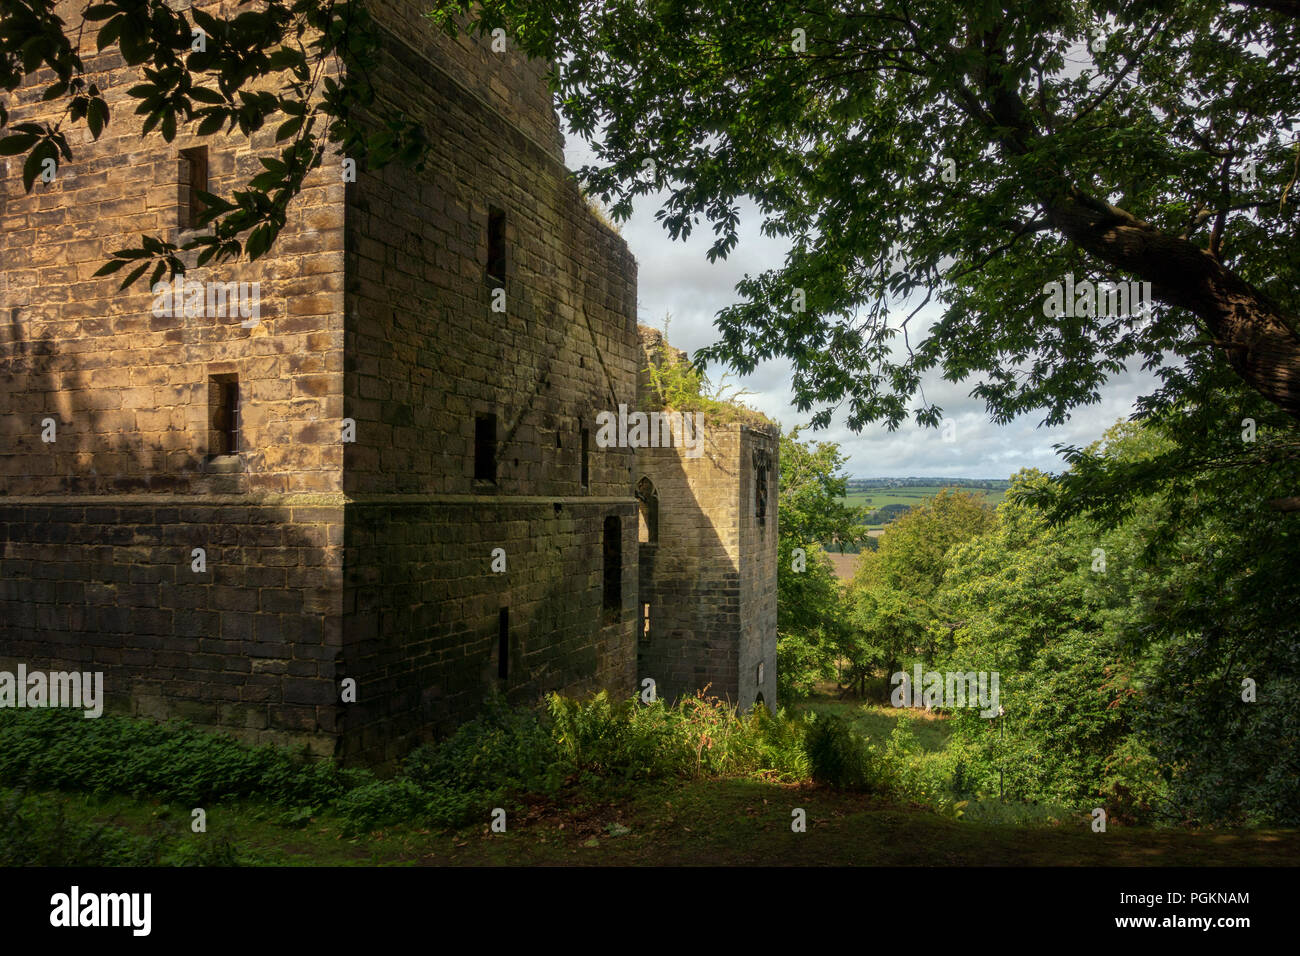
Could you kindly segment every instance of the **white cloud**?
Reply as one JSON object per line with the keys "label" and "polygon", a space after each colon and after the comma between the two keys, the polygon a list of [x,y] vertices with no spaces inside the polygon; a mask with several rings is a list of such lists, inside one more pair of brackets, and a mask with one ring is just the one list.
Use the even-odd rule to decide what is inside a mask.
{"label": "white cloud", "polygon": [[[891,434],[882,426],[869,426],[856,435],[846,427],[841,413],[825,431],[804,433],[814,440],[838,442],[849,459],[847,470],[851,475],[867,477],[939,476],[944,477],[1006,478],[1024,466],[1059,472],[1063,466],[1053,444],[1089,445],[1117,420],[1129,417],[1136,397],[1152,387],[1153,375],[1132,372],[1114,378],[1102,390],[1101,403],[1075,409],[1068,423],[1052,429],[1035,427],[1041,416],[1026,416],[1002,427],[991,422],[981,400],[968,396],[975,381],[953,384],[934,376],[923,383],[926,397],[944,408],[945,416],[955,421],[955,442],[943,442],[941,432],[907,423]],[[738,300],[735,284],[745,273],[756,274],[782,265],[786,250],[785,241],[761,235],[759,213],[752,206],[742,207],[740,241],[728,259],[709,264],[705,254],[715,237],[707,221],[687,240],[674,242],[653,216],[660,203],[645,197],[635,206],[633,216],[621,226],[623,237],[638,260],[638,322],[661,328],[665,314],[671,314],[670,342],[691,353],[718,339],[712,320],[718,311]],[[800,415],[791,404],[791,377],[789,361],[782,359],[765,362],[747,377],[729,376],[726,384],[738,384],[753,393],[744,400],[789,427],[808,421],[809,414]],[[583,142],[569,135],[566,150],[567,165],[575,169],[591,158]],[[716,385],[725,370],[715,366],[708,373]]]}

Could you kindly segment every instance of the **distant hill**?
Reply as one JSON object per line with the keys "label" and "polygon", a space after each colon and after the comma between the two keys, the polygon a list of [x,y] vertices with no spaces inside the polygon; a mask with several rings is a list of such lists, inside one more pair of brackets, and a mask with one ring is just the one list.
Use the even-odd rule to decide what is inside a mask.
{"label": "distant hill", "polygon": [[[915,506],[946,488],[954,489],[979,496],[989,507],[996,507],[1002,500],[1011,483],[1009,479],[907,477],[903,478],[848,478],[844,504],[867,508],[864,522],[873,536],[883,533],[883,529]],[[839,551],[839,545],[827,545],[828,550]],[[846,552],[857,550],[846,548]]]}
{"label": "distant hill", "polygon": [[879,488],[918,487],[942,487],[975,488],[991,490],[1006,490],[1010,484],[1010,479],[976,478],[908,477],[878,477],[874,478],[854,477],[847,480],[847,487],[850,492]]}

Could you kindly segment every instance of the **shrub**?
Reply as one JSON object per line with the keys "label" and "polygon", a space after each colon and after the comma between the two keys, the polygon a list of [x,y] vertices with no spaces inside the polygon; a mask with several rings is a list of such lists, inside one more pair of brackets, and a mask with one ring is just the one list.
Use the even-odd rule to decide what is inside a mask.
{"label": "shrub", "polygon": [[134,836],[122,828],[106,824],[97,826],[81,823],[68,817],[62,800],[46,801],[19,791],[0,791],[0,866],[142,866],[155,864],[158,859],[158,841]]}
{"label": "shrub", "polygon": [[398,778],[391,780],[375,780],[350,790],[334,804],[333,810],[343,821],[347,832],[367,831],[398,823],[418,820],[423,814],[426,801],[424,792],[410,780]]}
{"label": "shrub", "polygon": [[0,866],[234,866],[244,862],[228,836],[216,834],[192,834],[187,827],[167,826],[147,837],[134,834],[125,828],[111,823],[92,824],[80,822],[69,814],[66,799],[56,794],[28,794],[20,790],[0,791]]}
{"label": "shrub", "polygon": [[742,728],[733,745],[735,757],[734,771],[780,782],[796,782],[810,779],[809,763],[804,744],[807,725],[803,719],[790,716],[783,707],[774,716],[764,707],[756,707],[749,715],[736,717]]}
{"label": "shrub", "polygon": [[89,721],[77,712],[54,709],[9,710],[0,714],[0,779],[47,788],[104,794],[119,793],[193,805],[225,799],[248,798],[279,805],[326,805],[351,788],[374,778],[367,771],[343,770],[326,761],[312,763],[286,749],[270,747],[249,748],[226,735],[205,733],[178,723],[160,724],[111,714]]}
{"label": "shrub", "polygon": [[476,719],[460,726],[452,736],[440,743],[423,745],[412,752],[403,763],[403,775],[427,791],[496,792],[505,789],[552,791],[558,786],[558,749],[550,731],[533,711],[509,709],[502,699],[494,696],[487,702],[483,713]]}
{"label": "shrub", "polygon": [[866,740],[854,734],[846,722],[839,717],[819,714],[810,723],[806,731],[805,746],[812,778],[816,782],[847,789],[862,790],[882,790],[886,788],[883,764]]}
{"label": "shrub", "polygon": [[613,699],[604,690],[586,701],[553,694],[548,698],[548,708],[552,723],[552,735],[560,757],[574,772],[632,777],[656,777],[670,775],[683,769],[687,753],[681,729],[668,715],[662,701],[640,706],[638,698]]}

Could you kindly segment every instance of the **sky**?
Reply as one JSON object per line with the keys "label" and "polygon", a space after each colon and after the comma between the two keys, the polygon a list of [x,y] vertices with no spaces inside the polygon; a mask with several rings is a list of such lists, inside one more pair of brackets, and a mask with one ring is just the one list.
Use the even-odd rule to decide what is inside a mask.
{"label": "sky", "polygon": [[[981,401],[968,395],[977,382],[948,383],[935,374],[922,384],[927,398],[943,407],[945,416],[953,420],[952,441],[944,441],[941,431],[904,423],[892,434],[882,425],[869,425],[857,434],[849,429],[841,412],[827,429],[803,432],[803,440],[837,442],[848,459],[844,472],[853,477],[933,477],[1006,478],[1027,466],[1058,474],[1065,467],[1053,445],[1086,445],[1100,437],[1107,428],[1130,415],[1136,398],[1150,387],[1153,379],[1139,370],[1113,378],[1101,391],[1101,403],[1074,409],[1068,422],[1052,429],[1037,426],[1043,413],[1029,414],[1003,426],[992,423]],[[659,205],[653,197],[642,197],[629,220],[620,225],[621,233],[638,262],[638,322],[661,329],[669,314],[668,336],[671,344],[692,354],[719,338],[712,321],[719,310],[739,300],[734,284],[747,273],[756,274],[781,265],[787,252],[784,240],[761,235],[759,214],[753,207],[742,212],[740,242],[727,259],[710,263],[706,257],[713,231],[704,222],[688,240],[672,240],[653,215]],[[775,359],[760,365],[750,376],[722,375],[725,369],[715,364],[707,369],[712,384],[738,385],[752,393],[742,399],[789,429],[808,422],[811,412],[800,414],[793,406],[789,362]],[[590,150],[581,139],[566,133],[566,164],[576,170],[591,159]],[[930,315],[931,322],[939,317],[937,306]]]}

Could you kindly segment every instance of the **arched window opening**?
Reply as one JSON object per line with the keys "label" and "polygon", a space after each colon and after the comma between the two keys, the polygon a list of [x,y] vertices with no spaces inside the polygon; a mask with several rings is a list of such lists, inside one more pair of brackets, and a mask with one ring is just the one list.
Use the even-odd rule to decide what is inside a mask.
{"label": "arched window opening", "polygon": [[635,492],[638,503],[639,517],[638,539],[640,543],[658,543],[658,502],[657,493],[653,484],[648,477],[642,477],[637,484]]}

